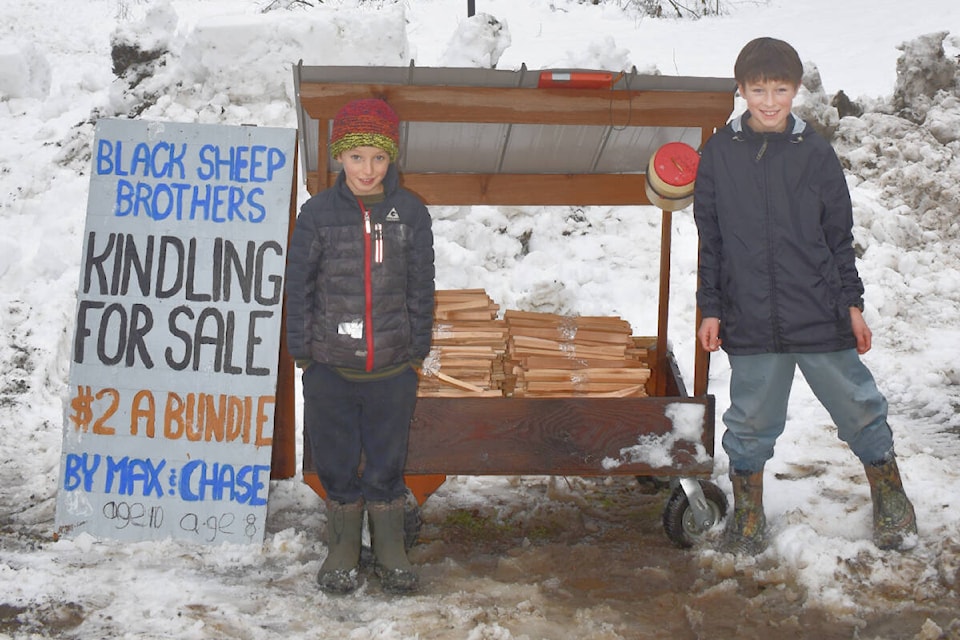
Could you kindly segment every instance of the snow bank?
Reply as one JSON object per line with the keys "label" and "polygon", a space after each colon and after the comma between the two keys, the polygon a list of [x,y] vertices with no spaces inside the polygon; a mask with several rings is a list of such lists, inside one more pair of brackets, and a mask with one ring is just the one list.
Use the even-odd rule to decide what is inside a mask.
{"label": "snow bank", "polygon": [[27,41],[2,41],[0,45],[0,95],[3,99],[14,98],[45,98],[49,93],[51,85],[51,69],[49,63],[36,45]]}

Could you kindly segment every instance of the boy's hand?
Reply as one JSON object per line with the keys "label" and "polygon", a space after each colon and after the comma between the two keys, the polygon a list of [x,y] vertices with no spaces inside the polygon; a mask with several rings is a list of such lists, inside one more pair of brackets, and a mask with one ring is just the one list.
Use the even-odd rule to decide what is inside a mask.
{"label": "boy's hand", "polygon": [[701,324],[697,333],[698,339],[702,347],[705,351],[712,352],[717,351],[723,342],[719,339],[720,322],[719,318],[711,318],[702,318]]}
{"label": "boy's hand", "polygon": [[859,308],[855,307],[849,307],[852,330],[857,342],[857,350],[860,355],[864,354],[870,350],[872,346],[872,333],[865,321]]}

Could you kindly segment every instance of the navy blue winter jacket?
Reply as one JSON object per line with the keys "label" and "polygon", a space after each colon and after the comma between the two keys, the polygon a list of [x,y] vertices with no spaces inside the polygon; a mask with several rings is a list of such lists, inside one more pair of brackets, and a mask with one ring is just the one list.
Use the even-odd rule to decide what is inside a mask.
{"label": "navy blue winter jacket", "polygon": [[[334,186],[316,194],[303,204],[291,237],[286,274],[287,347],[293,357],[356,370],[376,371],[408,361],[422,361],[429,352],[433,318],[435,276],[432,226],[428,210],[414,194],[400,187],[397,168],[391,163],[384,181],[384,202],[364,205],[371,212],[368,229],[358,198],[351,193],[342,171]],[[372,359],[368,361],[368,344],[373,344]]]}
{"label": "navy blue winter jacket", "polygon": [[720,336],[724,350],[733,355],[796,352],[828,352],[857,347],[852,331],[849,307],[861,302],[864,289],[855,264],[852,228],[852,206],[842,167],[830,144],[799,118],[791,116],[783,133],[756,133],[746,125],[748,111],[714,134],[703,147],[695,185],[694,214],[701,241],[697,301],[703,317],[720,318]]}

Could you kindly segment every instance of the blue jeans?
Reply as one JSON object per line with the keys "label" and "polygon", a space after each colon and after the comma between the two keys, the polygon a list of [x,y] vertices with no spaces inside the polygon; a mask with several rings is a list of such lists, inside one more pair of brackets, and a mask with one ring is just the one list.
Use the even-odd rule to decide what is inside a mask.
{"label": "blue jeans", "polygon": [[411,367],[388,379],[360,382],[346,380],[330,367],[313,362],[303,374],[304,428],[308,438],[314,467],[328,499],[344,504],[354,503],[362,498],[368,502],[388,502],[406,495],[403,472],[406,461],[409,431],[417,397],[418,375]]}
{"label": "blue jeans", "polygon": [[886,460],[893,455],[893,438],[887,419],[887,401],[877,387],[873,377],[854,349],[836,352],[769,354],[728,357],[731,367],[730,406],[723,416],[726,431],[721,442],[729,457],[731,473],[745,474],[760,471],[773,454],[775,442],[785,428],[788,400],[797,365],[814,394],[831,416],[838,429],[838,437],[849,445],[854,454],[865,464]]}

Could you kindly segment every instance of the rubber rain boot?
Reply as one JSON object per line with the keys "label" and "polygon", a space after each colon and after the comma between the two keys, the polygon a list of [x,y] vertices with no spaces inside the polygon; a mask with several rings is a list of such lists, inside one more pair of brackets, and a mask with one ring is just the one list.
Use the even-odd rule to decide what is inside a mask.
{"label": "rubber rain boot", "polygon": [[328,554],[318,574],[317,580],[321,590],[329,594],[342,595],[351,593],[359,587],[359,569],[363,516],[363,504],[359,501],[354,503],[342,504],[332,501],[327,501],[327,536]]}
{"label": "rubber rain boot", "polygon": [[392,594],[408,594],[418,591],[420,586],[419,577],[407,557],[405,546],[404,512],[405,500],[401,498],[387,503],[368,503],[367,508],[369,519],[372,549],[375,559],[374,569],[381,582],[384,592]]}
{"label": "rubber rain boot", "polygon": [[896,459],[891,457],[888,461],[863,465],[870,485],[873,507],[873,538],[877,547],[884,550],[905,550],[915,546],[917,538],[917,526],[914,508],[904,491]]}
{"label": "rubber rain boot", "polygon": [[733,488],[734,502],[734,510],[728,522],[720,544],[720,551],[733,554],[758,555],[767,547],[766,522],[762,501],[763,485],[763,470],[750,474],[743,474],[731,470],[730,476]]}

